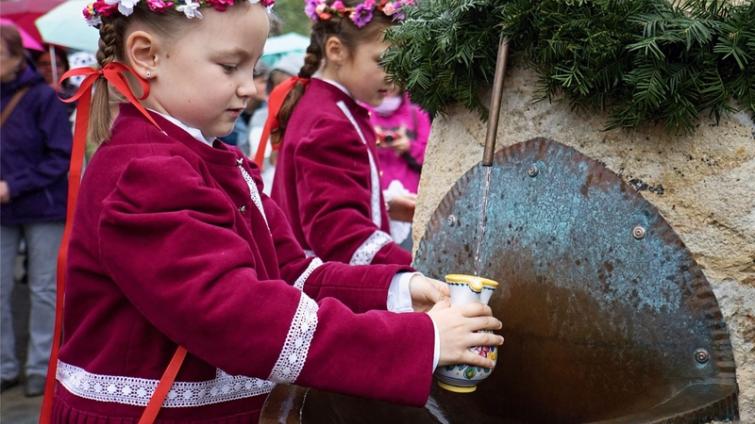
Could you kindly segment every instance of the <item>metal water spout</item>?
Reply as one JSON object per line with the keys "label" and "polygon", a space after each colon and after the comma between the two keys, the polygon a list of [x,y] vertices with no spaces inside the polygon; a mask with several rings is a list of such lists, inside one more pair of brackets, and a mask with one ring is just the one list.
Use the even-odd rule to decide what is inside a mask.
{"label": "metal water spout", "polygon": [[486,137],[483,154],[482,165],[488,167],[492,166],[494,157],[497,133],[503,89],[503,83],[507,67],[509,44],[508,38],[502,37],[499,45],[497,58],[490,104]]}

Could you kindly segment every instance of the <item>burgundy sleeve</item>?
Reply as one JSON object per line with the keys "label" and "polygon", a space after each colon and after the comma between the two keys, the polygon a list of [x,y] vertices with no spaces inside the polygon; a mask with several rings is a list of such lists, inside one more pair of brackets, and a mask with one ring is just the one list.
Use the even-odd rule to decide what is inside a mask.
{"label": "burgundy sleeve", "polygon": [[322,388],[339,392],[421,406],[429,394],[433,353],[433,325],[428,315],[419,313],[397,314],[380,311],[356,314],[336,299],[326,297],[319,303],[282,280],[260,281],[251,263],[250,244],[233,230],[235,209],[223,192],[209,186],[184,158],[173,156],[133,160],[122,174],[115,188],[104,200],[98,227],[100,256],[108,273],[132,304],[161,332],[199,358],[234,375],[243,375]]}
{"label": "burgundy sleeve", "polygon": [[377,203],[372,197],[370,171],[367,146],[359,139],[355,130],[345,121],[322,120],[315,126],[307,139],[300,142],[294,154],[294,165],[297,169],[296,189],[301,211],[301,225],[308,244],[318,256],[324,259],[355,264],[395,264],[410,265],[411,254],[399,246],[371,220],[373,207],[384,208],[382,196]]}
{"label": "burgundy sleeve", "polygon": [[413,268],[402,265],[385,265],[353,266],[336,262],[324,262],[318,257],[306,257],[291,231],[285,216],[274,201],[263,194],[263,203],[276,248],[282,278],[299,289],[303,289],[307,295],[317,300],[327,297],[335,297],[356,312],[363,312],[374,309],[386,310],[387,291],[393,277],[400,272],[412,272]]}

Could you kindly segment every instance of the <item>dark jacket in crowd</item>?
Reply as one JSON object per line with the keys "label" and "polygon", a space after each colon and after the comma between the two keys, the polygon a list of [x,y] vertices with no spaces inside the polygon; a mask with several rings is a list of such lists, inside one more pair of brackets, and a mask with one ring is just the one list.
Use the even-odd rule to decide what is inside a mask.
{"label": "dark jacket in crowd", "polygon": [[0,84],[0,107],[3,111],[15,93],[25,85],[30,87],[0,130],[0,179],[8,183],[11,201],[0,205],[0,225],[11,225],[40,222],[61,221],[65,219],[67,192],[67,177],[71,152],[72,138],[67,109],[54,92],[32,66],[27,66],[14,81]]}

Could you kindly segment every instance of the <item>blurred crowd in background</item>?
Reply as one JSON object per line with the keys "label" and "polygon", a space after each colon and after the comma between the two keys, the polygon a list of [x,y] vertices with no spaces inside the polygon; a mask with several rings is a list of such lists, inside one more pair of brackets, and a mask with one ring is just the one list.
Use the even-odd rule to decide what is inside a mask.
{"label": "blurred crowd in background", "polygon": [[[71,68],[96,66],[95,54],[97,35],[92,28],[69,26],[59,36],[72,37],[70,43],[61,38],[60,44],[45,43],[37,28],[43,20],[66,4],[58,0],[46,0],[35,2],[5,1],[0,5],[2,37],[0,49],[2,124],[0,128],[1,147],[0,190],[2,238],[2,307],[1,374],[3,391],[23,382],[26,396],[42,395],[52,337],[55,308],[56,260],[65,222],[67,179],[76,104],[61,102],[76,92],[83,77],[74,77],[59,83],[60,76]],[[407,94],[397,86],[380,106],[371,108],[371,117],[378,140],[381,183],[386,202],[397,196],[416,199],[427,140],[430,132],[430,116],[412,102]],[[258,91],[238,120],[232,133],[221,139],[252,157],[256,154],[268,112],[267,98],[273,88],[290,77],[297,75],[304,62],[304,53],[310,38],[295,32],[283,33],[283,22],[273,14],[271,35],[253,76]],[[29,341],[26,347],[17,347],[13,324],[21,313],[29,313]],[[263,178],[268,194],[275,174],[276,150],[267,143],[263,167]],[[411,222],[392,221],[391,234],[403,247],[411,248]],[[17,284],[27,284],[30,295],[30,311],[14,310],[12,293]],[[30,10],[23,13],[8,13],[11,4],[30,3]],[[92,145],[87,148],[87,155],[93,154],[97,147]]]}

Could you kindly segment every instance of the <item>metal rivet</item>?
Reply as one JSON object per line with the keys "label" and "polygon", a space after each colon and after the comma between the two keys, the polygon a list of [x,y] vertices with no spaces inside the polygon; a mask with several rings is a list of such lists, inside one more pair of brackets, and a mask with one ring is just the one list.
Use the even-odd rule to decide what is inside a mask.
{"label": "metal rivet", "polygon": [[638,225],[633,228],[632,233],[633,237],[638,240],[644,238],[646,231],[644,227]]}
{"label": "metal rivet", "polygon": [[451,214],[450,216],[449,214],[448,221],[449,225],[452,226],[456,225],[457,221],[457,219],[455,215]]}
{"label": "metal rivet", "polygon": [[695,350],[694,355],[695,359],[699,364],[703,364],[707,363],[710,359],[710,354],[704,349],[700,348],[700,349]]}
{"label": "metal rivet", "polygon": [[533,165],[528,168],[527,173],[530,177],[534,177],[538,175],[539,171],[537,167],[538,166]]}

